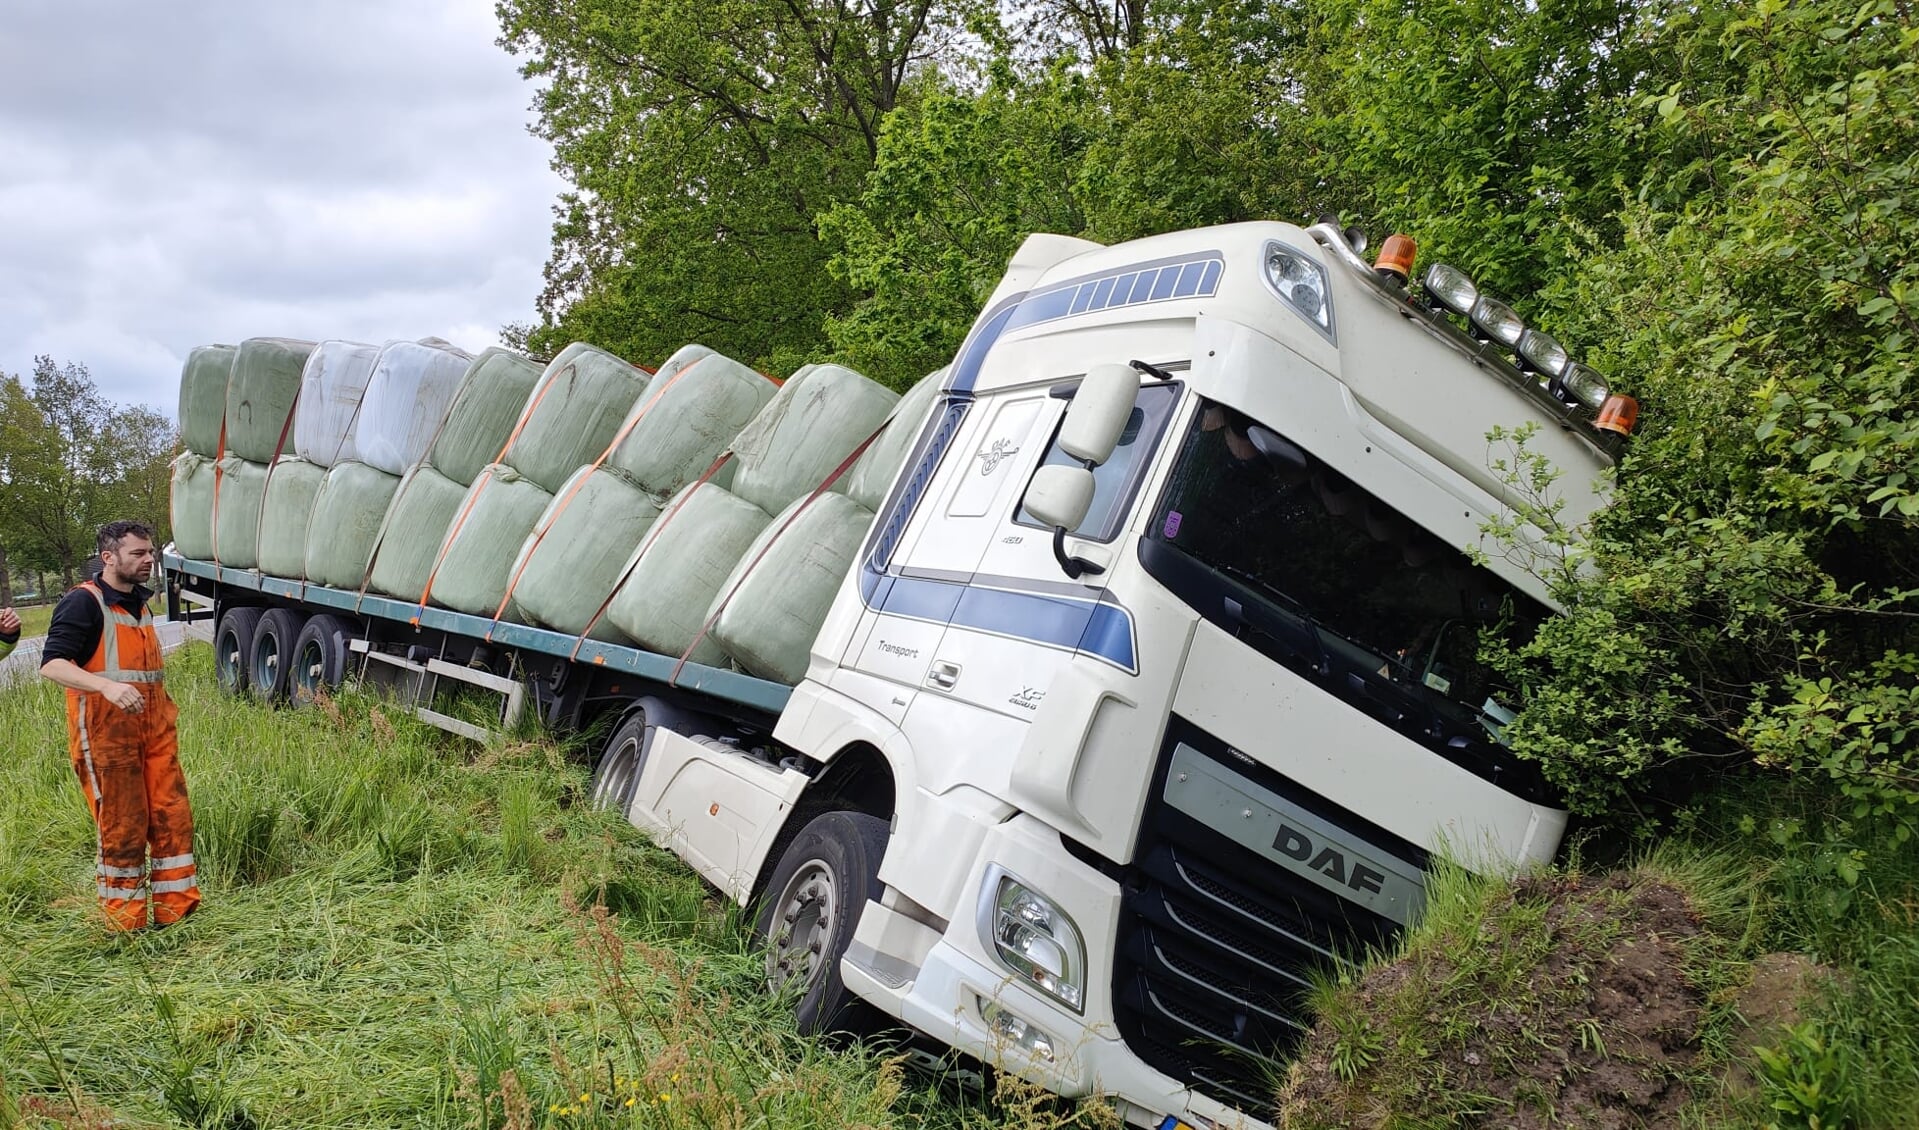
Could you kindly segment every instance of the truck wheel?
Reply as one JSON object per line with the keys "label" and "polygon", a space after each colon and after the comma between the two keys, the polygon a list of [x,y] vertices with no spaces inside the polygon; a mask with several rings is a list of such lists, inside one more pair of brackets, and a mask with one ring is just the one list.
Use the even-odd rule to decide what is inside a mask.
{"label": "truck wheel", "polygon": [[354,629],[345,618],[327,612],[310,617],[294,642],[289,677],[289,697],[295,707],[311,704],[324,692],[336,690],[343,682]]}
{"label": "truck wheel", "polygon": [[863,813],[839,811],[823,814],[810,821],[787,847],[767,886],[767,897],[756,917],[753,941],[764,947],[767,982],[774,993],[792,993],[800,1031],[811,1035],[844,1028],[867,1012],[844,986],[839,967],[865,904],[880,899],[883,887],[877,876],[889,834],[888,821]]}
{"label": "truck wheel", "polygon": [[253,632],[248,675],[251,693],[256,700],[269,705],[283,701],[287,695],[295,644],[305,620],[297,611],[276,607],[263,614]]}
{"label": "truck wheel", "polygon": [[231,695],[239,695],[247,691],[254,632],[262,616],[260,607],[229,607],[221,616],[214,638],[216,678],[221,689]]}
{"label": "truck wheel", "polygon": [[606,744],[593,774],[591,797],[594,808],[611,809],[625,817],[629,811],[639,775],[644,764],[647,722],[644,710],[634,710],[627,715]]}

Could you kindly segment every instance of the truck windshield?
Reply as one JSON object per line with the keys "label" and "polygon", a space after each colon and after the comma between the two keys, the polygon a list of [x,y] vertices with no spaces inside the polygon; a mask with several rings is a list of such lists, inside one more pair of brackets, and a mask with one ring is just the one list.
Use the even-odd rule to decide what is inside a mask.
{"label": "truck windshield", "polygon": [[1150,570],[1201,611],[1248,643],[1395,724],[1454,749],[1499,736],[1510,696],[1478,657],[1483,632],[1527,640],[1548,612],[1540,605],[1284,437],[1223,405],[1202,400],[1141,550]]}

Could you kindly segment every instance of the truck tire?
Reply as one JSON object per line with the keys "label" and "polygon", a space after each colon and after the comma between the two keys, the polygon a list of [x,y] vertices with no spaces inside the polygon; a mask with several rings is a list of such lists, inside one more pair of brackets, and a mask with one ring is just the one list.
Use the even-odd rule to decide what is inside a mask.
{"label": "truck tire", "polygon": [[290,702],[296,707],[309,705],[323,694],[337,690],[343,681],[350,652],[349,642],[355,633],[351,622],[337,615],[322,613],[310,617],[293,644],[288,690]]}
{"label": "truck tire", "polygon": [[254,633],[264,611],[256,607],[228,607],[221,615],[214,639],[216,679],[220,688],[228,694],[237,696],[247,691]]}
{"label": "truck tire", "polygon": [[625,818],[629,811],[646,752],[647,720],[644,710],[635,709],[629,712],[607,742],[595,768],[592,780],[591,800],[595,808],[615,810]]}
{"label": "truck tire", "polygon": [[814,817],[788,845],[771,878],[754,924],[754,942],[764,948],[768,987],[775,993],[792,994],[799,1030],[808,1034],[863,1028],[871,1011],[845,988],[839,967],[867,901],[878,901],[884,888],[877,875],[889,835],[888,821],[864,813],[837,811]]}
{"label": "truck tire", "polygon": [[264,704],[273,705],[285,700],[289,686],[295,642],[304,626],[304,617],[292,609],[277,608],[266,611],[260,618],[253,633],[248,672],[250,690],[254,698]]}

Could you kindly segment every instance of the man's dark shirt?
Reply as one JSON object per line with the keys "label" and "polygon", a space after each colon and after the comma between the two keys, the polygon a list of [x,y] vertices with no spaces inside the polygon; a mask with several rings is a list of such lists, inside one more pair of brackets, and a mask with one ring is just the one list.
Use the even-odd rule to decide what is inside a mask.
{"label": "man's dark shirt", "polygon": [[[99,605],[85,589],[76,587],[61,598],[54,611],[40,658],[42,664],[58,659],[67,659],[82,667],[91,658],[99,643],[104,621]],[[136,585],[130,593],[122,593],[100,581],[96,581],[111,602],[136,618],[153,594],[146,587]]]}

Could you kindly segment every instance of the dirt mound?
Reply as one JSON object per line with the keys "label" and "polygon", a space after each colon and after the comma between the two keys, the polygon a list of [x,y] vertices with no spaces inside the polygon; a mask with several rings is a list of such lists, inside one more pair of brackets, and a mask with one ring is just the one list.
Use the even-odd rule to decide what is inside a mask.
{"label": "dirt mound", "polygon": [[1600,879],[1553,876],[1524,880],[1512,889],[1488,891],[1472,907],[1447,913],[1400,961],[1372,970],[1337,992],[1301,1049],[1281,1094],[1283,1127],[1422,1125],[1469,1127],[1675,1128],[1692,1092],[1682,1077],[1697,1063],[1705,994],[1687,973],[1705,937],[1684,893],[1667,883],[1627,873]]}

